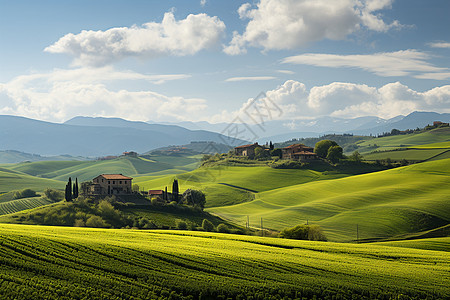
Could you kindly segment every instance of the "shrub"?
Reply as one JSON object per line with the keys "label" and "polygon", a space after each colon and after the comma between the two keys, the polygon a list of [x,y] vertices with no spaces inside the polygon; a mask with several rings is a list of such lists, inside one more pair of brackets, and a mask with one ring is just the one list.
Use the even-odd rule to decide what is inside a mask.
{"label": "shrub", "polygon": [[319,225],[298,225],[292,228],[287,228],[280,232],[279,237],[283,238],[292,239],[305,240],[322,241],[326,241],[326,238],[321,229]]}
{"label": "shrub", "polygon": [[210,232],[214,230],[214,226],[212,222],[206,219],[204,219],[202,223],[202,229],[205,231]]}
{"label": "shrub", "polygon": [[82,219],[76,219],[73,226],[76,227],[85,227],[86,225],[84,220]]}
{"label": "shrub", "polygon": [[19,199],[26,198],[35,197],[37,196],[36,192],[30,189],[26,189],[19,191],[15,191],[13,197],[13,199]]}
{"label": "shrub", "polygon": [[94,215],[90,217],[89,217],[86,222],[86,226],[89,227],[100,228],[104,228],[109,227],[103,219],[99,216]]}
{"label": "shrub", "polygon": [[187,228],[188,227],[186,222],[182,220],[177,220],[176,223],[176,228],[182,230],[186,230]]}
{"label": "shrub", "polygon": [[230,231],[227,225],[226,225],[222,223],[220,224],[219,224],[217,228],[217,232],[222,233],[230,233]]}
{"label": "shrub", "polygon": [[64,193],[61,191],[60,191],[53,189],[48,188],[44,190],[44,194],[46,198],[54,202],[56,202],[60,201],[64,199]]}

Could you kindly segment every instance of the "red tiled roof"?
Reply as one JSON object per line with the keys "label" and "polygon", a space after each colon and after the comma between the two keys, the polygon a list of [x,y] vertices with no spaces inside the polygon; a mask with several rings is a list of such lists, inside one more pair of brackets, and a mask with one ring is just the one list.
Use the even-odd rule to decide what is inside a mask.
{"label": "red tiled roof", "polygon": [[235,149],[238,148],[248,148],[254,146],[259,146],[258,143],[254,143],[254,144],[243,145],[241,146],[235,147]]}
{"label": "red tiled roof", "polygon": [[121,174],[101,174],[103,175],[98,175],[104,177],[105,179],[112,180],[129,180],[133,179],[133,178],[125,176]]}
{"label": "red tiled roof", "polygon": [[299,147],[306,148],[310,148],[312,147],[308,147],[303,144],[295,144],[282,148],[285,149],[289,149]]}
{"label": "red tiled roof", "polygon": [[163,190],[149,190],[148,193],[152,195],[161,195],[163,194]]}

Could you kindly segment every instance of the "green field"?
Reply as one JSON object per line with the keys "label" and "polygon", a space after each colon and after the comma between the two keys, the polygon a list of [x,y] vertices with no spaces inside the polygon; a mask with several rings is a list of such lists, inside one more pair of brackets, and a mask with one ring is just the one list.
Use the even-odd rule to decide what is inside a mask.
{"label": "green field", "polygon": [[42,191],[48,188],[57,188],[61,189],[64,188],[65,182],[37,177],[3,168],[0,168],[0,192],[4,193],[6,192],[28,188],[32,189],[36,191]]}
{"label": "green field", "polygon": [[449,279],[450,273],[450,259],[447,252],[422,250],[361,244],[341,244],[318,242],[300,241],[183,231],[156,231],[110,230],[43,226],[9,225],[1,224],[0,229],[0,295],[2,299],[209,299],[383,299],[406,299],[413,298],[444,299],[450,297]]}
{"label": "green field", "polygon": [[27,162],[16,164],[3,164],[0,170],[0,192],[6,192],[15,189],[19,189],[22,185],[19,187],[13,187],[14,182],[11,181],[9,187],[5,180],[5,188],[1,183],[1,177],[6,175],[1,173],[3,172],[14,174],[29,175],[30,183],[33,185],[31,178],[35,181],[44,178],[62,181],[66,181],[68,177],[78,178],[79,182],[91,180],[100,174],[119,173],[129,176],[138,176],[147,175],[158,176],[170,174],[176,174],[192,170],[196,168],[199,162],[200,156],[179,157],[159,155],[161,156],[148,156],[148,158],[121,157],[113,160],[91,161],[53,161]]}
{"label": "green field", "polygon": [[315,181],[267,190],[256,194],[253,201],[225,207],[212,207],[207,210],[234,222],[244,225],[249,215],[251,226],[258,228],[262,217],[264,227],[279,230],[299,224],[309,222],[322,225],[328,238],[335,241],[348,241],[356,239],[356,226],[359,225],[359,239],[380,239],[412,232],[417,232],[442,226],[450,223],[450,159],[446,159],[407,166],[390,170],[330,180]]}
{"label": "green field", "polygon": [[[445,142],[450,142],[450,128],[446,127],[447,128],[439,128],[425,132],[402,135],[388,136],[355,143],[359,146],[358,152],[362,153],[366,153],[371,152],[375,150],[391,150],[396,148],[413,147],[421,145],[429,144],[434,143],[445,143],[444,146],[449,144]],[[374,148],[374,144],[376,145]]]}
{"label": "green field", "polygon": [[407,148],[399,150],[391,151],[387,151],[374,153],[364,154],[364,160],[374,161],[377,160],[383,160],[390,159],[394,161],[400,161],[404,159],[410,161],[421,161],[428,160],[433,158],[437,158],[444,159],[449,155],[450,149],[435,149],[431,148],[411,149]]}
{"label": "green field", "polygon": [[38,207],[49,204],[54,202],[49,200],[44,197],[34,197],[30,198],[25,198],[14,200],[4,202],[0,202],[0,215],[10,214],[13,213],[21,211]]}
{"label": "green field", "polygon": [[396,247],[401,247],[419,249],[439,251],[443,251],[450,252],[450,237],[443,237],[439,238],[433,238],[413,240],[396,241],[373,243],[377,245]]}

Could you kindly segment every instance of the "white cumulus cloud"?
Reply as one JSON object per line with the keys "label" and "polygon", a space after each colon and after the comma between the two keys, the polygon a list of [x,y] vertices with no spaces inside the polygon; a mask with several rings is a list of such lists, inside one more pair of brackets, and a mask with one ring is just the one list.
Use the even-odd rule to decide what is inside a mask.
{"label": "white cumulus cloud", "polygon": [[218,45],[225,31],[225,24],[217,17],[211,17],[205,14],[189,15],[184,19],[177,21],[172,12],[166,12],[161,23],[153,22],[146,23],[141,26],[114,28],[104,31],[84,30],[79,34],[68,33],[52,45],[44,49],[47,52],[68,54],[74,57],[74,64],[85,66],[101,66],[112,63],[123,58],[132,56],[148,58],[169,55],[181,56],[192,55],[198,52]]}
{"label": "white cumulus cloud", "polygon": [[[282,113],[277,115],[275,119],[285,120],[306,119],[324,116],[333,116],[347,118],[353,118],[365,116],[375,116],[383,118],[390,118],[400,115],[405,115],[415,111],[429,111],[450,112],[450,85],[440,86],[424,92],[416,91],[398,82],[390,83],[379,88],[361,84],[335,82],[321,86],[314,86],[309,89],[302,83],[291,79],[276,88],[266,92],[267,101],[274,103],[281,109]],[[231,112],[225,111],[214,117],[218,120],[229,120],[238,116],[245,117],[248,108],[253,99],[249,99],[238,110]]]}
{"label": "white cumulus cloud", "polygon": [[450,43],[448,42],[435,42],[427,44],[431,47],[436,48],[449,48],[450,50]]}
{"label": "white cumulus cloud", "polygon": [[385,32],[394,27],[400,27],[397,20],[389,24],[384,21],[378,11],[391,8],[392,0],[336,0],[332,1],[326,0],[261,0],[255,7],[248,3],[243,4],[238,10],[240,18],[249,20],[243,33],[234,32],[230,44],[224,48],[224,52],[230,55],[245,54],[247,47],[259,47],[267,50],[294,49],[322,39],[341,40],[360,29],[365,28],[372,31]]}
{"label": "white cumulus cloud", "polygon": [[[116,86],[119,81],[122,85],[125,80],[144,80],[158,83],[162,81],[171,80],[184,75],[147,75],[131,72],[120,72],[108,67],[106,68],[85,68],[70,70],[56,70],[52,72],[19,76],[6,83],[0,84],[0,114],[10,114],[51,121],[63,121],[78,115],[113,117],[119,117],[127,119],[144,121],[151,120],[184,120],[201,119],[207,106],[205,99],[168,96],[148,90],[132,91]],[[109,88],[108,83],[113,83],[115,89]]]}

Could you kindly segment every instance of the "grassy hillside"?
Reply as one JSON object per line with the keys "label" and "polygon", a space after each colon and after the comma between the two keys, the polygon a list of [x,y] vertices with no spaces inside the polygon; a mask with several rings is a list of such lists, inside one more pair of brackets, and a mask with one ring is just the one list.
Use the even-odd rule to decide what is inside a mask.
{"label": "grassy hillside", "polygon": [[253,201],[231,206],[210,208],[209,211],[244,225],[248,215],[251,223],[254,227],[260,227],[260,218],[263,218],[264,227],[280,230],[297,224],[310,222],[322,225],[328,238],[338,241],[347,241],[356,239],[356,226],[359,226],[360,238],[365,239],[383,238],[412,232],[416,232],[438,227],[450,223],[450,159],[429,162],[373,173],[331,180],[309,182],[304,184],[292,185],[256,194]]}
{"label": "grassy hillside", "polygon": [[442,149],[424,148],[413,149],[406,148],[393,151],[387,151],[374,153],[364,154],[364,160],[374,161],[375,160],[383,160],[390,159],[393,161],[400,161],[404,159],[410,161],[423,161],[435,158],[443,159],[448,158],[449,153],[450,149],[446,148]]}
{"label": "grassy hillside", "polygon": [[301,169],[275,169],[265,166],[215,166],[217,167],[202,168],[182,174],[159,177],[149,177],[145,176],[137,178],[133,181],[137,183],[143,188],[148,189],[164,189],[167,185],[170,192],[174,177],[178,178],[180,185],[180,192],[190,188],[203,190],[207,197],[207,207],[221,206],[234,204],[253,200],[255,194],[257,193],[304,183],[312,181],[322,180],[343,177],[347,175],[343,174],[331,173],[329,174],[311,170]]}
{"label": "grassy hillside", "polygon": [[199,160],[199,156],[179,157],[170,157],[162,155],[160,156],[132,157],[121,157],[111,160],[89,161],[48,161],[16,164],[12,165],[3,165],[4,168],[44,178],[48,178],[65,181],[69,177],[78,178],[80,182],[90,180],[100,174],[105,173],[120,173],[130,176],[138,176],[142,174],[148,174],[161,172],[165,172],[171,174],[175,174],[184,171],[192,170],[197,167]]}
{"label": "grassy hillside", "polygon": [[104,299],[247,299],[264,299],[325,298],[358,299],[405,298],[409,297],[445,299],[450,296],[448,281],[450,260],[446,252],[368,245],[360,245],[299,241],[205,233],[195,233],[179,231],[151,231],[113,230],[15,225],[0,225],[1,238],[0,249],[0,294],[3,299],[71,299],[75,298]]}
{"label": "grassy hillside", "polygon": [[33,176],[10,170],[2,168],[0,168],[0,192],[5,193],[14,190],[19,190],[23,189],[28,188],[32,189],[36,191],[42,191],[48,188],[64,188],[65,182],[54,180],[39,178]]}
{"label": "grassy hillside", "polygon": [[374,245],[388,246],[395,247],[401,247],[419,249],[439,251],[443,251],[450,252],[450,237],[443,237],[439,238],[433,238],[413,240],[395,241],[374,243]]}
{"label": "grassy hillside", "polygon": [[0,203],[0,215],[10,214],[13,213],[42,206],[49,204],[53,202],[44,197],[34,197],[30,198],[25,198],[14,200],[3,202]]}
{"label": "grassy hillside", "polygon": [[420,145],[435,143],[450,142],[450,128],[446,127],[447,128],[439,128],[425,132],[402,135],[389,136],[363,141],[356,143],[358,147],[358,151],[362,153],[366,153],[371,152],[375,150],[391,150],[397,148],[412,147]]}

